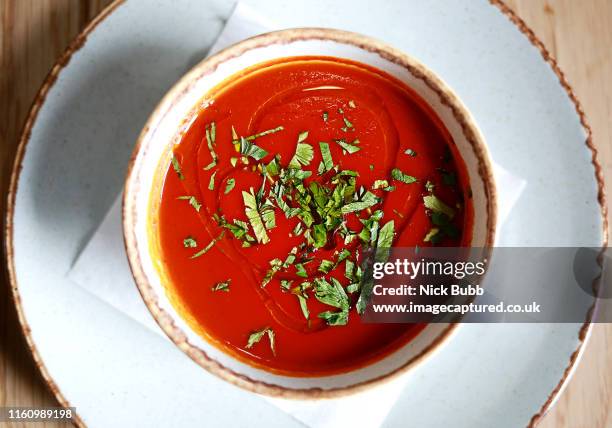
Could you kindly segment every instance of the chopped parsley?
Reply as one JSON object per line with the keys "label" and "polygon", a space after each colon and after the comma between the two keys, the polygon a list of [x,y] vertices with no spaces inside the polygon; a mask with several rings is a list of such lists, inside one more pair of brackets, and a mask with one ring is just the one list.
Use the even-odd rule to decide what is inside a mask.
{"label": "chopped parsley", "polygon": [[404,183],[409,184],[413,183],[417,181],[417,178],[411,176],[404,173],[399,169],[395,168],[391,171],[391,175],[393,179],[400,181]]}
{"label": "chopped parsley", "polygon": [[184,196],[180,196],[176,198],[179,200],[187,200],[192,207],[198,212],[200,211],[202,205],[201,204],[196,198],[197,197],[193,196],[186,195]]}
{"label": "chopped parsley", "polygon": [[346,140],[342,139],[338,139],[334,141],[341,147],[342,147],[343,151],[347,152],[347,153],[351,154],[355,153],[361,149],[360,147],[355,144],[359,144],[359,140],[355,140],[352,144],[347,143]]}
{"label": "chopped parsley", "polygon": [[275,335],[273,330],[269,326],[264,328],[253,332],[249,336],[247,342],[246,349],[250,349],[256,344],[260,342],[264,335],[267,335],[272,353],[275,355]]}
{"label": "chopped parsley", "polygon": [[211,288],[213,292],[220,291],[227,292],[231,291],[229,289],[231,281],[231,279],[228,279],[228,280],[214,284]]}
{"label": "chopped parsley", "polygon": [[185,239],[184,237],[183,244],[184,248],[196,248],[197,246],[197,242],[193,237],[189,236],[188,235]]}
{"label": "chopped parsley", "polygon": [[191,256],[190,258],[193,259],[197,258],[208,252],[218,241],[222,239],[225,233],[225,231],[221,231],[221,232],[217,237],[212,240],[201,250]]}
{"label": "chopped parsley", "polygon": [[232,191],[235,186],[235,179],[233,178],[229,178],[226,182],[225,191],[224,189],[224,194],[228,195],[227,194]]}
{"label": "chopped parsley", "polygon": [[173,153],[171,160],[172,166],[177,175],[180,180],[184,180],[184,176],[182,172],[180,164],[178,160],[174,154]]}

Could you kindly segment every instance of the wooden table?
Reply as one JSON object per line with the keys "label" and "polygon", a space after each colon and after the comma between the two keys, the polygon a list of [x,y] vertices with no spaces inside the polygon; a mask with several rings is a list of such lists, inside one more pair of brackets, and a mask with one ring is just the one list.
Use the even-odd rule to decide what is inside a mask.
{"label": "wooden table", "polygon": [[[49,69],[78,31],[111,0],[0,0],[0,161],[3,183],[6,187],[9,165],[14,153],[16,142],[31,102]],[[599,152],[599,159],[605,170],[606,182],[612,184],[612,0],[508,0],[507,4],[532,28],[558,62],[582,103],[594,133],[594,140]],[[539,427],[612,427],[612,324],[595,326],[592,337],[572,379],[556,406],[544,417]],[[2,281],[0,288],[0,406],[56,406],[55,400],[44,384],[26,348],[6,284]],[[55,424],[41,424],[38,426],[55,426]],[[0,206],[5,204],[3,195]]]}

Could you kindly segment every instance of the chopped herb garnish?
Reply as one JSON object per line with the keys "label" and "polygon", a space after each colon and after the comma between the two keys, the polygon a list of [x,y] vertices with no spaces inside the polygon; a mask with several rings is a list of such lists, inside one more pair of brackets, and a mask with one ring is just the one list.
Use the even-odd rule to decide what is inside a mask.
{"label": "chopped herb garnish", "polygon": [[377,248],[387,249],[391,247],[393,241],[394,235],[394,221],[392,220],[388,222],[379,230],[378,235],[377,244]]}
{"label": "chopped herb garnish", "polygon": [[332,326],[341,325],[345,325],[348,321],[349,299],[344,289],[338,280],[332,277],[329,282],[323,278],[317,278],[314,280],[315,290],[315,296],[320,302],[339,309],[341,310],[338,312],[327,311],[319,314],[318,317],[326,320],[327,324]]}
{"label": "chopped herb garnish", "polygon": [[289,291],[293,282],[293,280],[290,280],[282,279],[280,282],[282,290],[285,291]]}
{"label": "chopped herb garnish", "polygon": [[329,144],[325,142],[319,142],[319,147],[321,152],[322,158],[322,164],[324,168],[324,172],[331,170],[333,167],[333,161],[331,153],[329,146]]}
{"label": "chopped herb garnish", "polygon": [[308,320],[310,315],[309,310],[307,306],[307,301],[306,297],[300,294],[296,294],[297,297],[300,305],[300,307],[305,318]]}
{"label": "chopped herb garnish", "polygon": [[375,180],[375,181],[372,186],[373,191],[374,190],[381,189],[389,187],[389,184],[387,180]]}
{"label": "chopped herb garnish", "polygon": [[294,155],[289,164],[289,168],[298,168],[302,165],[306,166],[310,164],[314,156],[314,151],[311,145],[304,143],[298,143],[296,147],[296,151]]}
{"label": "chopped herb garnish", "polygon": [[269,263],[271,267],[270,268],[267,272],[262,281],[261,286],[261,287],[265,287],[272,279],[276,273],[280,270],[283,264],[283,263],[280,259],[276,258],[275,258],[269,261]]}
{"label": "chopped herb garnish", "polygon": [[308,275],[302,263],[298,263],[296,264],[295,265],[296,271],[296,275],[307,279]]}
{"label": "chopped herb garnish", "polygon": [[329,260],[324,260],[326,259],[322,260],[318,268],[319,271],[324,273],[328,273],[334,268],[335,264],[335,263]]}
{"label": "chopped herb garnish", "polygon": [[208,148],[211,155],[212,161],[216,164],[218,158],[216,153],[214,149],[216,133],[215,129],[215,123],[213,122],[210,124],[205,126],[205,135],[207,143]]}
{"label": "chopped herb garnish", "polygon": [[254,332],[249,335],[246,347],[248,349],[252,348],[256,343],[260,342],[264,335],[267,335],[269,340],[271,351],[275,356],[275,336],[273,331],[270,327],[266,327],[262,329]]}
{"label": "chopped herb garnish", "polygon": [[[341,146],[343,150],[349,153],[350,154],[352,154],[360,150],[360,149],[361,148],[356,145],[347,143],[344,139],[338,139],[334,141]],[[354,140],[357,142],[358,144],[358,140]]]}
{"label": "chopped herb garnish", "polygon": [[252,141],[258,138],[271,134],[278,132],[283,130],[285,128],[282,126],[278,126],[278,127],[257,133],[253,135],[246,137],[247,142],[248,141]]}
{"label": "chopped herb garnish", "polygon": [[435,186],[432,182],[428,180],[425,184],[425,187],[427,191],[431,193],[434,190]]}
{"label": "chopped herb garnish", "polygon": [[367,191],[362,197],[359,201],[349,203],[341,207],[341,212],[345,214],[352,212],[360,211],[366,209],[375,205],[380,202],[379,198],[372,193]]}
{"label": "chopped herb garnish", "polygon": [[423,240],[425,242],[430,242],[434,244],[441,242],[440,229],[436,227],[434,227],[430,229],[430,230],[426,235]]}
{"label": "chopped herb garnish", "polygon": [[189,204],[197,211],[199,212],[202,206],[196,198],[195,196],[180,196],[176,198],[179,200],[188,200]]}
{"label": "chopped herb garnish", "polygon": [[343,117],[343,120],[347,129],[349,129],[353,128],[353,124],[345,117]]}
{"label": "chopped herb garnish", "polygon": [[314,280],[315,290],[315,297],[322,303],[344,310],[349,310],[349,299],[339,281],[334,278],[330,279],[331,283],[324,278],[317,278]]}
{"label": "chopped herb garnish", "polygon": [[217,237],[212,240],[201,250],[194,254],[189,258],[194,259],[201,256],[209,251],[218,241],[222,239],[226,231],[222,231]]}
{"label": "chopped herb garnish", "polygon": [[348,103],[349,107],[354,108],[356,107],[355,102],[352,100],[351,99]]}
{"label": "chopped herb garnish", "polygon": [[229,178],[226,182],[226,184],[224,192],[226,195],[231,191],[232,191],[235,186],[235,179],[233,178]]}
{"label": "chopped herb garnish", "polygon": [[210,191],[214,190],[215,186],[215,179],[216,173],[219,171],[215,171],[210,177],[208,188]]}
{"label": "chopped herb garnish", "polygon": [[266,156],[267,156],[268,152],[260,147],[251,142],[247,139],[241,136],[240,141],[239,152],[244,156],[249,156],[256,160],[260,160]]}
{"label": "chopped herb garnish", "polygon": [[321,224],[317,224],[313,226],[313,232],[314,246],[317,248],[322,248],[327,242],[327,234],[326,230],[325,225]]}
{"label": "chopped herb garnish", "polygon": [[415,151],[409,148],[410,149],[405,150],[405,152],[404,153],[408,155],[413,157],[417,155]]}
{"label": "chopped herb garnish", "polygon": [[228,280],[214,284],[211,288],[213,292],[219,291],[230,292],[229,287],[232,279],[228,279]]}
{"label": "chopped herb garnish", "polygon": [[193,237],[189,236],[188,236],[183,240],[183,244],[185,248],[196,248],[197,246],[197,242]]}
{"label": "chopped herb garnish", "polygon": [[266,231],[266,228],[259,212],[256,198],[251,189],[251,193],[245,192],[247,191],[242,191],[243,200],[245,207],[245,213],[250,223],[256,238],[258,242],[265,244],[269,242],[269,238]]}
{"label": "chopped herb garnish", "polygon": [[178,160],[174,154],[173,153],[171,160],[172,166],[176,173],[177,173],[178,177],[180,180],[184,180],[184,176],[182,172],[181,167]]}
{"label": "chopped herb garnish", "polygon": [[394,168],[391,172],[391,176],[395,179],[404,183],[409,184],[416,182],[417,180],[415,177],[408,175],[404,173],[399,169],[398,168]]}
{"label": "chopped herb garnish", "polygon": [[426,208],[434,212],[440,212],[446,214],[451,220],[455,214],[455,210],[447,205],[434,195],[432,194],[423,197],[423,201]]}
{"label": "chopped herb garnish", "polygon": [[208,165],[202,168],[206,171],[207,171],[213,168],[217,164],[216,160],[214,160],[208,164]]}
{"label": "chopped herb garnish", "polygon": [[328,116],[329,116],[327,111],[324,111],[322,114],[322,118],[324,122],[327,122],[328,118]]}

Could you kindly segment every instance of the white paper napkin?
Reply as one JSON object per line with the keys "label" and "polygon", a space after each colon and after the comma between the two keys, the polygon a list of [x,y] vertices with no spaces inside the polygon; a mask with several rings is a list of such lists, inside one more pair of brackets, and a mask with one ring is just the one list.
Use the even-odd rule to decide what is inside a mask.
{"label": "white paper napkin", "polygon": [[[94,234],[68,273],[70,279],[86,290],[136,321],[144,325],[164,339],[169,340],[151,316],[140,296],[131,274],[124,247],[121,220],[121,203],[122,195],[119,195]],[[364,428],[380,426],[401,392],[407,380],[405,376],[366,392],[338,399],[315,401],[290,400],[262,397],[308,426],[315,428],[323,428],[343,426],[358,426]],[[268,22],[245,4],[238,3],[214,45],[210,50],[210,54],[243,39],[277,28],[274,23]],[[504,190],[499,196],[499,221],[501,225],[527,185],[525,181],[513,175],[498,165],[494,165],[495,172],[499,188]],[[355,412],[355,409],[367,407],[369,412]],[[222,382],[212,378],[210,382]]]}

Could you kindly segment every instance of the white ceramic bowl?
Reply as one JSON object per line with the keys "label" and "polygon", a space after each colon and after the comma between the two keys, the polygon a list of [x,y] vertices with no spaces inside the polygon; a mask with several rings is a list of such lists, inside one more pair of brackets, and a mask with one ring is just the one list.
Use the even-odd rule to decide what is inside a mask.
{"label": "white ceramic bowl", "polygon": [[155,319],[174,343],[204,368],[224,379],[254,392],[294,398],[314,398],[329,397],[358,391],[399,374],[421,362],[450,337],[457,324],[430,324],[420,332],[416,338],[386,357],[365,367],[341,374],[314,377],[292,377],[273,373],[239,361],[195,332],[181,316],[169,299],[165,288],[166,280],[165,268],[152,249],[158,248],[156,224],[160,190],[171,159],[172,147],[177,144],[204,104],[207,93],[233,75],[255,64],[284,57],[310,55],[345,58],[375,67],[397,78],[411,88],[432,108],[450,133],[466,165],[473,197],[474,219],[472,246],[480,247],[491,246],[494,241],[496,218],[496,194],[492,169],[485,143],[469,112],[445,83],[419,62],[405,54],[380,42],[358,34],[328,29],[293,29],[266,34],[243,41],[201,62],[182,78],[168,93],[153,112],[140,135],[131,161],[125,187],[123,213],[124,236],[131,269],[142,296]]}

